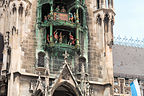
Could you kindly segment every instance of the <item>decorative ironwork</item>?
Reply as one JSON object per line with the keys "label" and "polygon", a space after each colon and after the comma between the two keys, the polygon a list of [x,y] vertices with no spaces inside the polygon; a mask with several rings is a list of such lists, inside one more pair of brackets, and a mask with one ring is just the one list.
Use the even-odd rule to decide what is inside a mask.
{"label": "decorative ironwork", "polygon": [[118,36],[119,37],[114,37],[114,44],[119,45],[129,46],[141,48],[144,48],[144,39],[142,40],[137,39],[139,38],[135,39],[131,38],[133,37],[130,38]]}

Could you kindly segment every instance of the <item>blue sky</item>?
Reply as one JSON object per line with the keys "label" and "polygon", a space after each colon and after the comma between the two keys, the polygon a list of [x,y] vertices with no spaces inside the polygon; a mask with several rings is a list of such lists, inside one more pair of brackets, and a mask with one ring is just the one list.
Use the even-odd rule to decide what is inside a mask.
{"label": "blue sky", "polygon": [[125,37],[125,36],[129,38],[132,37],[134,39],[136,39],[137,38],[142,40],[144,37],[144,0],[114,0],[114,7],[116,15],[115,18],[114,32],[114,36],[117,37],[119,34],[121,37]]}

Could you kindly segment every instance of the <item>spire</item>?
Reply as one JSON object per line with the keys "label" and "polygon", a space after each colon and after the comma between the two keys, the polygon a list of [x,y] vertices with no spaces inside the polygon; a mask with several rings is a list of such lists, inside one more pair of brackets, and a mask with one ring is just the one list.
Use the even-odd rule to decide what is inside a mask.
{"label": "spire", "polygon": [[66,50],[64,54],[63,53],[64,59],[64,64],[68,64],[67,61],[67,57],[68,59],[69,55]]}

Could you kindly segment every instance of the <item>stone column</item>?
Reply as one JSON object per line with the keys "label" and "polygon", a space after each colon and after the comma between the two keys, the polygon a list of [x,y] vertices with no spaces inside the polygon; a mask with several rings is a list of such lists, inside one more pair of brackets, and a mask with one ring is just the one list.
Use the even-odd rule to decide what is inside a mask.
{"label": "stone column", "polygon": [[111,5],[113,9],[113,4],[114,4],[113,0],[111,0]]}
{"label": "stone column", "polygon": [[[77,24],[76,33],[76,42],[78,46],[79,44],[79,29]],[[77,7],[76,12],[76,23],[79,23],[79,12]]]}
{"label": "stone column", "polygon": [[101,1],[102,5],[101,3],[103,9],[104,7],[105,9],[105,2],[107,1],[103,0]]}
{"label": "stone column", "polygon": [[99,8],[102,8],[102,0],[99,0]]}
{"label": "stone column", "polygon": [[112,4],[111,0],[108,0],[108,8],[110,8],[111,10],[112,6],[111,4]]}
{"label": "stone column", "polygon": [[53,26],[51,22],[50,27],[50,41],[52,44],[53,40]]}

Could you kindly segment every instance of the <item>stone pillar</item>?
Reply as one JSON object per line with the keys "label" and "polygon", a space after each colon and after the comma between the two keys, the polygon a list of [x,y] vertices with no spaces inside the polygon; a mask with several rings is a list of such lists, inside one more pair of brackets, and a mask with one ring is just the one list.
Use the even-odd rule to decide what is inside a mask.
{"label": "stone pillar", "polygon": [[114,4],[113,0],[111,0],[111,4],[112,8],[114,7],[113,4]]}
{"label": "stone pillar", "polygon": [[54,25],[50,24],[50,41],[52,44],[53,40],[53,26]]}
{"label": "stone pillar", "polygon": [[106,4],[104,3],[107,1],[103,0],[101,1],[102,5],[101,3],[103,9],[104,7],[105,9]]}
{"label": "stone pillar", "polygon": [[102,0],[99,0],[99,8],[102,8]]}
{"label": "stone pillar", "polygon": [[111,4],[112,4],[111,0],[108,0],[108,8],[110,8],[111,10],[112,6]]}
{"label": "stone pillar", "polygon": [[[77,24],[76,33],[76,42],[78,46],[79,44],[79,29]],[[79,23],[79,10],[78,12],[79,9],[77,7],[76,12],[76,23]]]}

